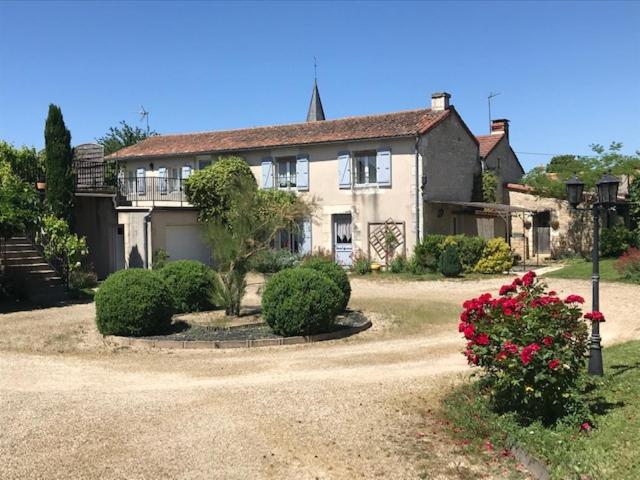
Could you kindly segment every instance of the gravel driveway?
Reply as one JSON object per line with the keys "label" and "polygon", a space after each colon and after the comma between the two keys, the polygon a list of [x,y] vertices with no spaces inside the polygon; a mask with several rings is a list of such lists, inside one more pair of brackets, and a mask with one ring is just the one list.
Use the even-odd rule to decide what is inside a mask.
{"label": "gravel driveway", "polygon": [[[425,335],[394,335],[385,317],[370,311],[376,327],[350,339],[299,346],[215,351],[154,351],[113,348],[103,345],[93,325],[93,304],[0,315],[0,478],[90,478],[155,479],[164,478],[265,479],[340,479],[363,478],[400,479],[423,478],[425,462],[414,455],[416,431],[421,421],[417,407],[437,402],[438,392],[468,371],[462,356],[455,315]],[[500,287],[500,278],[473,282],[387,282],[353,279],[353,302],[366,305],[367,299],[454,302]],[[606,342],[640,338],[640,287],[605,283],[600,294],[608,322],[602,326]],[[588,296],[589,282],[554,280],[551,286],[562,293],[572,292]],[[444,463],[452,462],[453,449],[445,445],[430,455]],[[454,478],[443,473],[425,478]]]}

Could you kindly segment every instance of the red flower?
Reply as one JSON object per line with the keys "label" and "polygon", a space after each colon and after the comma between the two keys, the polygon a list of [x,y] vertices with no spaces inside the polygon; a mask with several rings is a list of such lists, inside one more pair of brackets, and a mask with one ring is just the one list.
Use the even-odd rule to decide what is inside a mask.
{"label": "red flower", "polygon": [[536,276],[536,273],[532,271],[528,271],[522,278],[522,282],[524,286],[531,286]]}
{"label": "red flower", "polygon": [[548,294],[550,296],[556,296],[557,294],[557,292],[553,290],[551,291],[549,291]]}
{"label": "red flower", "polygon": [[484,346],[488,345],[490,341],[489,336],[485,333],[480,333],[475,339],[476,344]]}
{"label": "red flower", "polygon": [[516,286],[512,284],[508,284],[510,285],[504,285],[500,287],[499,294],[501,295],[505,295],[509,293],[517,291],[516,290]]}
{"label": "red flower", "polygon": [[552,337],[548,336],[545,336],[542,341],[542,342],[545,346],[549,346],[553,345],[554,341]]}
{"label": "red flower", "polygon": [[585,431],[589,432],[592,428],[589,422],[585,422],[581,424],[580,429],[581,431]]}
{"label": "red flower", "polygon": [[572,295],[574,294],[567,296],[567,298],[563,302],[567,304],[572,303],[576,303],[583,304],[585,300],[584,299],[584,298],[578,295]]}
{"label": "red flower", "polygon": [[515,278],[511,285],[518,286],[522,285],[522,280],[518,277],[519,278]]}
{"label": "red flower", "polygon": [[593,322],[602,322],[606,321],[604,316],[601,312],[597,311],[593,311],[585,314],[584,317],[585,318],[592,321]]}
{"label": "red flower", "polygon": [[549,362],[548,367],[549,369],[554,370],[558,368],[560,366],[561,362],[557,359],[554,359]]}
{"label": "red flower", "polygon": [[540,345],[533,343],[523,348],[520,354],[521,361],[525,366],[529,364],[533,358],[535,353],[540,350]]}
{"label": "red flower", "polygon": [[509,353],[514,354],[518,352],[518,346],[515,344],[508,341],[503,344],[503,350]]}
{"label": "red flower", "polygon": [[473,324],[468,324],[464,329],[463,331],[464,335],[465,338],[469,339],[469,340],[473,338],[475,334],[475,328]]}
{"label": "red flower", "polygon": [[491,293],[485,293],[481,295],[480,296],[478,300],[480,302],[484,304],[489,302],[489,301],[492,297]]}
{"label": "red flower", "polygon": [[498,353],[495,358],[497,362],[498,361],[502,361],[504,360],[508,357],[508,353],[507,352],[503,350]]}

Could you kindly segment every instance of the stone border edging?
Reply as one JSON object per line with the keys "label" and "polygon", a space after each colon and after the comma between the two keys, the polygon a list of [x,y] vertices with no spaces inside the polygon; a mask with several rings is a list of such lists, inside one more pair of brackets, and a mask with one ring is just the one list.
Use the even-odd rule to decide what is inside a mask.
{"label": "stone border edging", "polygon": [[249,340],[156,340],[140,338],[109,335],[102,336],[104,340],[119,346],[145,346],[151,348],[186,349],[214,349],[245,348],[301,344],[308,343],[345,338],[368,329],[372,326],[371,320],[368,320],[361,325],[356,326],[332,332],[305,336],[299,336],[275,338],[269,338]]}

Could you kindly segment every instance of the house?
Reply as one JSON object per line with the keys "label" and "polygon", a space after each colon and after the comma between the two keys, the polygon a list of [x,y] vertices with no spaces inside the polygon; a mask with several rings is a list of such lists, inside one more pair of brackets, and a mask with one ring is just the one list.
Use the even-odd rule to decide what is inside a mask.
{"label": "house", "polygon": [[396,251],[409,254],[425,233],[466,234],[492,233],[500,229],[487,229],[484,224],[503,220],[476,214],[479,209],[473,205],[474,189],[484,166],[496,169],[508,181],[517,181],[523,172],[508,142],[507,121],[500,121],[504,131],[492,133],[495,143],[481,158],[480,149],[483,141],[475,137],[451,102],[449,93],[433,93],[430,107],[413,110],[326,120],[318,88],[315,83],[306,122],[223,131],[155,136],[113,154],[106,159],[117,162],[119,187],[115,200],[117,220],[114,241],[121,246],[111,250],[122,257],[113,262],[120,267],[149,266],[154,251],[165,250],[171,259],[192,258],[209,262],[210,251],[202,239],[202,228],[197,221],[197,211],[185,200],[183,182],[195,171],[206,167],[224,155],[240,155],[248,162],[261,188],[290,190],[315,201],[317,207],[311,218],[304,220],[301,236],[283,233],[274,246],[302,253],[320,249],[331,251],[339,263],[348,265],[359,251],[378,259],[382,255],[381,244],[384,231],[392,231],[400,244]]}

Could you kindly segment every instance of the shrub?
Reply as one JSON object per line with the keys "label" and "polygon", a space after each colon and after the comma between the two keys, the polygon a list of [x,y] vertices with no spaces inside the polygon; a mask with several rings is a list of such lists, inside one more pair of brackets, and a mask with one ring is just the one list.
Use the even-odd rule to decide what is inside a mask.
{"label": "shrub", "polygon": [[553,421],[562,416],[580,411],[579,389],[578,384],[588,344],[588,331],[579,306],[585,300],[575,295],[570,295],[563,301],[553,292],[546,292],[546,285],[536,280],[534,272],[530,272],[500,289],[500,297],[495,299],[488,293],[464,302],[458,330],[462,333],[468,342],[464,353],[470,365],[476,365],[483,369],[482,384],[489,390],[493,407],[500,412],[512,411],[529,420]]}
{"label": "shrub", "polygon": [[429,234],[424,237],[422,241],[415,246],[414,251],[414,261],[421,266],[423,270],[435,271],[437,268],[438,261],[443,249],[443,243],[446,238],[446,236],[438,234]]}
{"label": "shrub", "polygon": [[278,250],[268,249],[260,252],[253,257],[250,262],[249,268],[254,271],[265,274],[269,274],[276,273],[284,269],[298,266],[300,262],[300,256],[283,249]]}
{"label": "shrub", "polygon": [[80,270],[74,270],[69,273],[69,287],[72,289],[79,289],[92,288],[96,287],[98,283],[96,274],[92,271]]}
{"label": "shrub", "polygon": [[496,197],[498,185],[498,177],[496,173],[492,171],[486,171],[482,173],[482,197],[484,202],[492,203],[496,202]]}
{"label": "shrub", "polygon": [[334,325],[335,317],[340,310],[343,299],[343,295],[337,285],[324,275],[309,268],[287,269],[275,274],[267,283],[262,298],[263,318],[277,334],[288,336],[313,334],[328,331]]}
{"label": "shrub", "polygon": [[421,275],[426,274],[427,270],[418,259],[416,255],[413,255],[407,262],[406,271],[414,275]]}
{"label": "shrub", "polygon": [[457,244],[460,257],[460,260],[465,271],[472,271],[482,256],[483,251],[487,244],[487,242],[484,238],[477,236],[458,235],[458,236],[453,237]]}
{"label": "shrub", "polygon": [[489,274],[494,273],[500,273],[509,270],[513,264],[513,257],[509,245],[501,238],[495,238],[488,241],[487,244],[483,250],[481,259],[478,262],[474,269],[476,272]]}
{"label": "shrub", "polygon": [[398,255],[394,257],[389,266],[391,273],[402,273],[407,271],[407,266],[408,262],[407,258],[403,255]]}
{"label": "shrub", "polygon": [[81,267],[81,261],[88,253],[85,237],[79,237],[75,234],[71,233],[67,222],[52,215],[48,215],[43,218],[42,232],[39,241],[44,247],[44,253],[47,260],[60,260],[68,273]]}
{"label": "shrub", "polygon": [[624,226],[620,225],[602,229],[601,234],[600,245],[601,257],[618,257],[628,250],[633,240],[633,233]]}
{"label": "shrub", "polygon": [[636,248],[629,248],[614,264],[615,269],[625,278],[630,280],[636,283],[640,283],[640,250]]}
{"label": "shrub", "polygon": [[206,310],[213,307],[211,298],[212,298],[214,286],[214,272],[207,266],[201,262],[193,260],[179,260],[170,262],[163,268],[159,272],[168,286],[174,301],[174,308],[176,312],[190,312]]}
{"label": "shrub", "polygon": [[463,270],[458,251],[458,248],[454,245],[448,245],[439,258],[438,267],[440,273],[447,277],[457,277]]}
{"label": "shrub", "polygon": [[98,330],[104,335],[140,336],[160,333],[170,326],[173,309],[173,299],[170,291],[164,280],[157,272],[143,269],[129,269],[119,271],[109,276],[103,283],[95,296],[96,310],[96,322]]}
{"label": "shrub", "polygon": [[153,252],[152,259],[152,269],[157,270],[161,269],[165,267],[169,261],[170,256],[168,254],[165,249],[158,249]]}
{"label": "shrub", "polygon": [[369,257],[360,251],[353,257],[352,271],[360,275],[365,275],[371,272],[371,261]]}
{"label": "shrub", "polygon": [[329,261],[318,258],[311,258],[302,263],[302,268],[309,268],[317,271],[323,274],[336,284],[341,291],[343,298],[340,304],[340,310],[341,312],[345,310],[350,299],[351,292],[351,288],[348,276],[343,268],[333,261]]}

